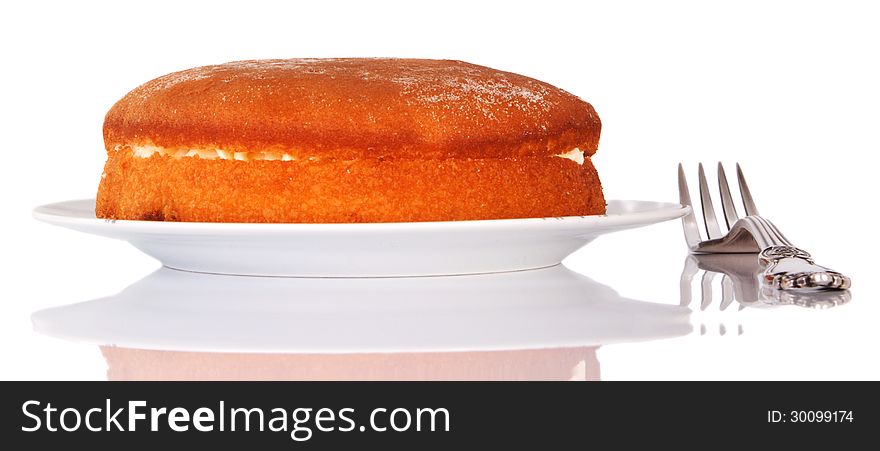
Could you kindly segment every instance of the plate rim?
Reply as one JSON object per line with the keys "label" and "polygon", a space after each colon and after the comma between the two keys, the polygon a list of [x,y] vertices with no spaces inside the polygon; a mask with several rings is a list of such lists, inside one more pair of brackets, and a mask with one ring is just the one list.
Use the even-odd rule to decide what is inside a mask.
{"label": "plate rim", "polygon": [[691,206],[670,202],[622,199],[609,199],[606,203],[629,203],[652,204],[657,208],[644,211],[604,215],[495,219],[442,221],[367,223],[238,223],[216,222],[183,222],[103,219],[95,217],[84,217],[72,214],[62,214],[54,211],[66,205],[82,203],[94,203],[94,198],[64,200],[34,207],[31,212],[34,219],[53,225],[88,226],[112,225],[119,230],[166,233],[173,230],[178,232],[197,231],[212,229],[219,231],[235,231],[256,230],[263,231],[386,231],[419,229],[423,230],[456,228],[461,229],[491,227],[518,227],[541,224],[574,225],[572,224],[613,225],[638,224],[645,221],[658,222],[680,218],[691,212]]}

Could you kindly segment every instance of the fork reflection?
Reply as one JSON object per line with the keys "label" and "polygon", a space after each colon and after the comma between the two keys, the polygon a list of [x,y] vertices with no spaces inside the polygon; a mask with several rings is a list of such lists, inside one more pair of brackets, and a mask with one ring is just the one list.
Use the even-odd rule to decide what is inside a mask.
{"label": "fork reflection", "polygon": [[681,306],[689,306],[692,302],[692,288],[695,276],[702,270],[703,274],[700,279],[701,295],[700,310],[706,310],[713,302],[713,282],[717,275],[722,274],[720,310],[724,311],[736,301],[740,310],[746,307],[762,307],[786,305],[796,305],[802,307],[822,309],[829,308],[844,304],[851,300],[850,291],[786,291],[776,290],[759,283],[763,269],[754,254],[689,254],[685,260],[680,282]]}

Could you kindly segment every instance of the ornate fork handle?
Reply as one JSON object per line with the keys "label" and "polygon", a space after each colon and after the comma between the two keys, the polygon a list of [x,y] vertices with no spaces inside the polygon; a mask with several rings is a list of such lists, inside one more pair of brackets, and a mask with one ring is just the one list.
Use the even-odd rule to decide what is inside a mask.
{"label": "ornate fork handle", "polygon": [[844,290],[850,288],[851,282],[849,278],[837,272],[815,264],[809,253],[793,246],[783,245],[775,245],[764,248],[759,255],[760,261],[765,267],[763,279],[766,284],[774,288],[785,290],[818,289]]}

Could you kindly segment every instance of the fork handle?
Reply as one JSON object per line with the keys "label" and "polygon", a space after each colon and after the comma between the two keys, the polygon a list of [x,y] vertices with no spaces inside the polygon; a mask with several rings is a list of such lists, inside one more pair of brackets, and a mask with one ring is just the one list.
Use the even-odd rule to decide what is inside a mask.
{"label": "fork handle", "polygon": [[773,288],[783,290],[803,290],[807,289],[844,290],[849,289],[852,281],[847,277],[837,272],[815,264],[809,253],[793,246],[776,245],[764,248],[759,255],[759,259],[765,267],[763,279],[766,284]]}

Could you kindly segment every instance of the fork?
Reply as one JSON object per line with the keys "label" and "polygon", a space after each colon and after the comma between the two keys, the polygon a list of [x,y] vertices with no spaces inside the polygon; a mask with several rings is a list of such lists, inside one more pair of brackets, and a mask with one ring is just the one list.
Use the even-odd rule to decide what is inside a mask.
{"label": "fork", "polygon": [[739,164],[736,165],[738,183],[745,212],[745,217],[739,217],[734,204],[723,165],[718,163],[718,179],[724,222],[728,230],[723,234],[710,195],[703,166],[699,163],[698,174],[703,221],[708,239],[702,240],[692,204],[683,167],[679,163],[678,170],[680,203],[692,207],[691,212],[683,218],[684,235],[690,252],[696,254],[727,253],[758,253],[758,259],[764,269],[761,278],[768,287],[783,290],[844,290],[850,288],[851,280],[840,273],[815,264],[809,253],[792,245],[772,222],[760,216]]}

